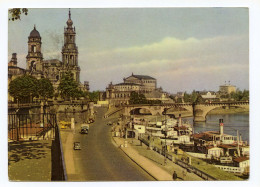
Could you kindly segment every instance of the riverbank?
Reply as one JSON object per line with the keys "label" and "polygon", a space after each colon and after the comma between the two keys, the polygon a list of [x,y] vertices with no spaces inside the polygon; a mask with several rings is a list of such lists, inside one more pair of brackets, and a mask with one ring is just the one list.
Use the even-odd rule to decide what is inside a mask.
{"label": "riverbank", "polygon": [[[234,108],[228,109],[218,108],[213,110],[212,110],[207,114],[229,114],[244,113],[248,113],[249,115],[249,110],[244,108]],[[183,111],[173,111],[169,113],[172,114],[176,117],[174,118],[177,118],[180,113],[183,118],[188,117],[193,117],[193,116],[192,112],[181,110]]]}
{"label": "riverbank", "polygon": [[243,113],[249,113],[249,110],[248,109],[240,108],[233,108],[229,109],[215,109],[209,112],[208,114],[228,114]]}

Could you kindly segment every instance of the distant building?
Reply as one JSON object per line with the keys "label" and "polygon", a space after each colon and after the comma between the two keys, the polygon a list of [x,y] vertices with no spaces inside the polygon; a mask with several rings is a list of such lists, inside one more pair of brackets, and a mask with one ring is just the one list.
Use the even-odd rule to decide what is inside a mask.
{"label": "distant building", "polygon": [[214,92],[209,91],[205,92],[200,92],[201,96],[204,101],[209,101],[207,102],[216,101],[218,99],[216,93]]}
{"label": "distant building", "polygon": [[227,84],[219,86],[219,91],[221,96],[222,95],[231,94],[232,92],[236,92],[236,86],[232,85],[225,85]]}
{"label": "distant building", "polygon": [[[17,57],[15,52],[14,54],[13,52],[12,57],[9,63],[8,64],[8,86],[10,82],[16,78],[25,74],[26,70],[17,66],[18,62],[17,61]],[[14,98],[12,97],[8,94],[8,101],[14,101]]]}
{"label": "distant building", "polygon": [[[147,100],[160,100],[164,102],[169,100],[168,94],[162,91],[162,87],[157,89],[157,81],[155,78],[145,75],[134,75],[132,72],[132,75],[128,77],[123,79],[123,83],[116,84],[112,84],[112,82],[107,86],[106,90],[105,99],[108,100],[111,105],[118,105],[129,104],[130,96],[133,91],[135,92],[144,94]],[[104,100],[104,94],[100,94],[100,99]]]}
{"label": "distant building", "polygon": [[126,78],[124,78],[124,83],[136,84],[140,85],[140,91],[144,93],[148,93],[156,89],[157,83],[156,79],[152,77],[145,75],[134,75],[132,72],[132,75]]}

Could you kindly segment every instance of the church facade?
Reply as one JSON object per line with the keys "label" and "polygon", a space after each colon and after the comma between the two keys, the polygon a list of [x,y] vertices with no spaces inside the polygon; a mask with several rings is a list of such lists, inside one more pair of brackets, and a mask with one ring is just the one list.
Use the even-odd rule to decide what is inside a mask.
{"label": "church facade", "polygon": [[55,91],[57,91],[61,78],[66,72],[70,72],[75,81],[78,83],[81,90],[88,91],[89,87],[88,83],[88,81],[84,81],[84,85],[80,81],[80,68],[78,64],[78,48],[76,44],[76,30],[73,26],[73,22],[71,18],[71,14],[69,10],[69,17],[66,23],[68,25],[64,29],[64,44],[61,51],[62,57],[62,61],[56,59],[44,60],[43,55],[41,51],[41,45],[42,43],[40,33],[36,30],[36,26],[30,33],[28,40],[28,53],[26,57],[26,69],[18,68],[17,63],[16,53],[13,53],[11,61],[8,64],[8,82],[9,82],[18,76],[25,75],[23,74],[31,75],[37,79],[44,78],[48,78],[52,83]]}

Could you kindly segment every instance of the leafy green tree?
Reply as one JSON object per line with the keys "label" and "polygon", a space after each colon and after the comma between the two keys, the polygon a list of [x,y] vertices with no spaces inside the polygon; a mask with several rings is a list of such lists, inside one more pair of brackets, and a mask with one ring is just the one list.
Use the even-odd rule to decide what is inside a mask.
{"label": "leafy green tree", "polygon": [[199,93],[196,100],[196,103],[204,103],[204,101],[201,95]]}
{"label": "leafy green tree", "polygon": [[9,9],[9,20],[10,20],[14,21],[19,19],[20,20],[22,14],[23,14],[27,15],[28,13],[28,9],[26,8],[11,8],[13,9]]}
{"label": "leafy green tree", "polygon": [[244,90],[242,96],[243,94],[242,100],[245,101],[249,101],[249,90]]}
{"label": "leafy green tree", "polygon": [[157,104],[155,103],[159,101],[148,101],[145,96],[144,94],[140,93],[140,94],[136,92],[132,91],[134,92],[131,92],[129,102],[131,104]]}
{"label": "leafy green tree", "polygon": [[181,98],[177,98],[177,102],[176,100],[177,103],[182,103],[182,99]]}
{"label": "leafy green tree", "polygon": [[238,89],[236,92],[232,92],[230,95],[230,97],[236,101],[245,101],[249,100],[249,92],[248,90],[244,90],[242,93],[242,91]]}
{"label": "leafy green tree", "polygon": [[69,97],[75,98],[79,98],[83,92],[79,89],[78,84],[73,78],[71,72],[66,72],[62,77],[60,83],[58,87],[58,89],[60,92],[61,97],[66,98],[71,98]]}
{"label": "leafy green tree", "polygon": [[92,91],[94,92],[90,92],[86,95],[88,95],[90,101],[95,102],[97,102],[99,99],[99,95],[100,91]]}
{"label": "leafy green tree", "polygon": [[193,103],[197,101],[198,94],[197,93],[194,89],[193,92],[191,94],[191,102]]}
{"label": "leafy green tree", "polygon": [[138,102],[139,96],[139,94],[138,93],[133,91],[132,93],[131,91],[129,102],[131,104],[138,104],[139,100]]}
{"label": "leafy green tree", "polygon": [[39,96],[38,84],[38,80],[37,79],[33,77],[28,75],[23,75],[25,76],[18,77],[11,81],[9,85],[9,94],[16,99],[17,99],[20,101],[31,100],[35,97]]}
{"label": "leafy green tree", "polygon": [[183,98],[184,102],[190,102],[191,98],[191,95],[186,93],[185,91],[184,94]]}
{"label": "leafy green tree", "polygon": [[49,79],[45,78],[43,78],[38,81],[39,82],[38,85],[39,83],[38,88],[39,86],[38,91],[40,96],[41,96],[45,99],[53,97],[54,91],[53,85],[52,84]]}

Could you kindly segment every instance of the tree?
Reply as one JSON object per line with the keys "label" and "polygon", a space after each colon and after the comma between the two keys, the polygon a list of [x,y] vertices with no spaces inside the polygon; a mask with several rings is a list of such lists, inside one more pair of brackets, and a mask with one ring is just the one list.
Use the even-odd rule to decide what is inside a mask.
{"label": "tree", "polygon": [[95,102],[97,102],[99,99],[99,93],[101,92],[97,91],[92,91],[94,92],[90,92],[86,95],[88,95],[90,101]]}
{"label": "tree", "polygon": [[58,89],[60,92],[61,97],[66,98],[70,97],[74,98],[78,98],[81,97],[82,93],[82,91],[78,88],[78,84],[73,78],[71,72],[66,72],[62,77],[60,83],[58,87]]}
{"label": "tree", "polygon": [[232,92],[230,95],[230,97],[236,101],[248,101],[249,99],[249,92],[248,90],[244,90],[242,93],[242,91],[238,89],[236,92]]}
{"label": "tree", "polygon": [[191,96],[192,95],[190,95],[185,92],[184,93],[184,94],[183,98],[184,102],[187,102],[185,103],[190,102]]}
{"label": "tree", "polygon": [[132,93],[131,91],[129,102],[131,104],[155,104],[159,101],[151,101],[147,100],[144,94],[140,93],[140,94],[134,91]]}
{"label": "tree", "polygon": [[27,15],[28,13],[28,9],[26,8],[12,8],[14,9],[9,9],[9,20],[10,20],[14,21],[18,19],[20,20],[21,14],[23,14]]}
{"label": "tree", "polygon": [[16,99],[21,100],[19,101],[32,100],[34,96],[35,97],[39,95],[38,85],[38,81],[37,79],[33,77],[28,75],[23,75],[25,76],[18,77],[11,81],[9,85],[9,94]]}
{"label": "tree", "polygon": [[194,103],[197,101],[198,94],[197,93],[194,89],[191,95],[191,102]]}
{"label": "tree", "polygon": [[129,102],[131,104],[138,104],[139,100],[138,102],[139,96],[139,94],[137,92],[133,91],[132,93],[131,91]]}
{"label": "tree", "polygon": [[49,79],[45,78],[43,78],[39,80],[39,84],[38,88],[39,86],[38,92],[39,90],[39,95],[43,97],[45,99],[53,97],[54,89],[52,84]]}

